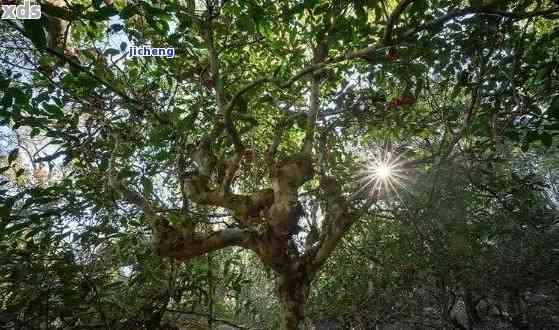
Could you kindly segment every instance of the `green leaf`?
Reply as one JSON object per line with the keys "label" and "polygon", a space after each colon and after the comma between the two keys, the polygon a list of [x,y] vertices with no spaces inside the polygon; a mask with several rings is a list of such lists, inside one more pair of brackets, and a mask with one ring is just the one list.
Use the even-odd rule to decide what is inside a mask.
{"label": "green leaf", "polygon": [[10,107],[12,106],[13,98],[10,94],[6,93],[3,97],[1,101],[1,105],[6,108]]}
{"label": "green leaf", "polygon": [[138,14],[138,6],[134,4],[128,4],[120,13],[120,17],[123,19],[127,19],[137,14]]}
{"label": "green leaf", "polygon": [[246,113],[248,109],[248,105],[247,101],[243,97],[239,97],[237,100],[237,103],[239,107],[239,112],[242,113]]}
{"label": "green leaf", "polygon": [[144,7],[147,13],[151,15],[146,17],[146,18],[162,16],[162,15],[166,14],[166,12],[158,7],[152,6],[144,2]]}
{"label": "green leaf", "polygon": [[427,9],[427,2],[422,0],[418,0],[420,1],[415,1],[411,6],[410,10],[410,14],[414,15],[419,14],[423,14]]}
{"label": "green leaf", "polygon": [[558,120],[559,120],[559,95],[558,95],[554,97],[548,110],[548,115]]}
{"label": "green leaf", "polygon": [[112,24],[109,28],[110,31],[112,31],[112,33],[117,33],[123,30],[124,28],[125,27],[121,24]]}
{"label": "green leaf", "polygon": [[556,123],[545,125],[544,124],[544,129],[546,130],[550,130],[554,131],[559,130],[559,122],[556,122]]}
{"label": "green leaf", "polygon": [[16,160],[18,156],[19,152],[19,151],[17,148],[13,150],[9,153],[8,159],[8,163],[10,163]]}
{"label": "green leaf", "polygon": [[[3,205],[0,206],[0,219],[5,220],[9,219],[15,200],[12,198],[8,198],[3,201]],[[1,226],[5,226],[7,222],[2,221],[0,224]]]}
{"label": "green leaf", "polygon": [[95,12],[86,14],[86,17],[91,20],[96,21],[102,21],[107,20],[111,17],[116,15],[119,13],[112,7],[104,7]]}
{"label": "green leaf", "polygon": [[102,4],[103,4],[103,0],[94,0],[92,1],[94,8],[98,9],[101,8]]}
{"label": "green leaf", "polygon": [[552,145],[553,141],[552,135],[548,133],[543,133],[540,135],[540,139],[544,146],[549,147]]}
{"label": "green leaf", "polygon": [[[32,223],[32,221],[26,221],[28,222],[17,223],[19,224],[14,224],[9,227],[5,228],[5,233],[10,234],[15,233],[31,225]],[[1,215],[1,211],[0,213]]]}
{"label": "green leaf", "polygon": [[116,49],[110,48],[108,49],[104,52],[105,57],[106,56],[112,56],[120,54],[120,51]]}
{"label": "green leaf", "polygon": [[58,106],[50,104],[45,104],[44,106],[46,110],[50,113],[55,117],[60,119],[64,117],[64,112]]}
{"label": "green leaf", "polygon": [[147,177],[143,177],[142,180],[143,189],[144,191],[144,195],[149,196],[152,194],[153,190],[153,185],[152,181],[148,178]]}
{"label": "green leaf", "polygon": [[534,131],[529,131],[526,137],[526,143],[528,143],[528,144],[541,139],[538,133]]}
{"label": "green leaf", "polygon": [[22,105],[28,103],[28,98],[21,88],[10,88],[9,93],[14,97],[16,104]]}
{"label": "green leaf", "polygon": [[[63,8],[56,6],[53,5],[47,2],[43,2],[41,5],[41,9],[43,13],[48,14],[49,16],[61,18],[69,21],[74,19],[75,17],[72,12]],[[78,8],[73,8],[76,9]]]}
{"label": "green leaf", "polygon": [[41,93],[35,98],[36,102],[40,103],[40,102],[44,101],[48,101],[50,99],[49,92],[45,92]]}
{"label": "green leaf", "polygon": [[46,37],[43,28],[42,24],[42,20],[23,20],[23,26],[26,33],[34,44],[41,48],[46,47],[47,43]]}

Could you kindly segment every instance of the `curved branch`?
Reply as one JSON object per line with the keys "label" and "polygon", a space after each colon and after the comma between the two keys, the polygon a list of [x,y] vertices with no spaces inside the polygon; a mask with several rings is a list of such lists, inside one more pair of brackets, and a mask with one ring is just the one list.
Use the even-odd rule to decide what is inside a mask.
{"label": "curved branch", "polygon": [[416,0],[401,0],[398,4],[394,11],[390,15],[387,22],[381,44],[383,45],[387,45],[391,44],[392,40],[392,34],[394,27],[397,22],[399,18],[407,7]]}
{"label": "curved branch", "polygon": [[294,113],[288,116],[286,116],[278,122],[275,128],[275,133],[272,142],[269,146],[266,152],[265,157],[266,162],[269,166],[273,165],[274,157],[281,142],[283,135],[293,124],[295,120],[299,117],[306,117],[308,114],[301,112],[299,113]]}
{"label": "curved branch", "polygon": [[[73,59],[58,51],[48,46],[32,43],[38,50],[46,52],[56,57],[64,63],[68,64],[73,68],[85,74],[108,90],[112,92],[121,98],[127,103],[133,106],[138,110],[146,109],[160,122],[167,125],[173,125],[170,121],[165,118],[160,116],[152,107],[146,107],[144,103],[129,96],[124,92],[114,86],[109,82],[94,74],[86,67],[77,62]],[[33,40],[29,34],[15,23],[7,20],[6,23],[12,28],[17,31],[26,38]]]}
{"label": "curved branch", "polygon": [[227,111],[231,111],[236,101],[244,94],[254,88],[264,83],[273,81],[274,79],[270,77],[265,76],[267,77],[262,77],[255,80],[251,82],[239,90],[232,98],[227,105],[225,109]]}
{"label": "curved branch", "polygon": [[233,106],[236,99],[236,97],[227,104],[225,102],[225,95],[223,83],[220,73],[218,53],[214,46],[212,20],[208,19],[207,26],[204,37],[205,37],[208,50],[209,58],[210,70],[214,84],[216,95],[216,100],[219,113],[223,116],[223,121],[226,130],[238,154],[242,154],[245,148],[244,147],[233,122],[232,115]]}
{"label": "curved branch", "polygon": [[207,178],[195,175],[184,177],[183,184],[188,198],[196,203],[203,205],[207,205],[223,207],[232,211],[234,216],[242,225],[249,226],[251,219],[259,217],[259,213],[264,209],[268,207],[273,203],[274,197],[271,189],[264,189],[248,195],[233,194],[210,189],[207,184]]}
{"label": "curved branch", "polygon": [[[354,222],[358,220],[359,216],[358,212],[352,211],[349,201],[342,195],[341,185],[335,178],[324,175],[320,177],[320,185],[326,199],[323,206],[324,210],[324,218],[318,243],[305,252],[302,258],[306,261],[307,272],[312,274],[319,270],[322,265],[332,253],[338,244]],[[370,200],[363,209],[367,210],[374,201]]]}
{"label": "curved branch", "polygon": [[454,10],[447,13],[447,14],[408,30],[401,35],[402,40],[407,38],[421,31],[427,30],[432,27],[441,25],[453,19],[472,14],[489,15],[494,15],[513,18],[520,20],[528,18],[539,17],[544,17],[551,14],[559,12],[559,7],[546,10],[521,13],[499,11],[491,8],[503,2],[503,0],[496,0],[484,6],[478,7],[470,7],[458,10]]}
{"label": "curved branch", "polygon": [[[311,85],[309,114],[307,117],[307,130],[303,145],[303,153],[310,156],[312,151],[316,123],[320,109],[320,90],[322,78],[316,71],[312,78]],[[322,39],[313,51],[313,63],[318,64],[323,63],[328,55],[328,50],[327,43]]]}
{"label": "curved branch", "polygon": [[[207,233],[200,233],[196,232],[196,227],[188,224],[181,226],[172,226],[167,218],[163,216],[159,210],[153,206],[151,202],[139,192],[130,189],[123,183],[117,180],[114,165],[119,146],[118,134],[115,138],[115,146],[111,154],[108,167],[108,179],[109,187],[120,193],[125,201],[142,209],[144,215],[152,230],[152,244],[156,253],[161,256],[184,260],[188,259],[221,249],[228,246],[246,246],[252,239],[252,232],[247,230],[236,228],[229,228]],[[250,206],[258,207],[265,203],[265,193],[261,198],[249,199]],[[187,221],[191,219],[184,219]]]}
{"label": "curved branch", "polygon": [[[282,81],[272,76],[263,76],[249,83],[235,94],[235,95],[227,107],[231,107],[234,101],[248,91],[262,84],[271,82],[281,88],[287,88],[306,75],[312,74],[319,70],[323,69],[329,65],[349,60],[370,58],[375,52],[388,48],[385,42],[391,39],[393,28],[398,18],[403,12],[414,0],[403,0],[391,15],[394,19],[388,21],[382,41],[375,45],[353,50],[349,50],[343,55],[328,59],[323,62],[309,65],[296,73],[286,81]],[[471,14],[483,14],[504,16],[519,19],[523,19],[535,17],[544,17],[559,12],[559,7],[545,10],[522,13],[505,12],[492,9],[494,6],[503,2],[503,0],[497,0],[481,7],[470,7],[451,11],[440,17],[429,21],[414,28],[409,29],[400,36],[396,43],[409,37],[419,32],[447,22],[453,19]]]}
{"label": "curved branch", "polygon": [[141,208],[152,230],[152,244],[155,251],[159,256],[174,258],[180,260],[186,260],[230,246],[246,246],[252,239],[252,231],[236,228],[229,228],[211,232],[206,234],[196,233],[194,227],[183,226],[183,227],[172,226],[167,219],[155,211],[148,200],[139,193],[128,189],[122,184],[117,184],[116,188],[122,195],[126,201]]}

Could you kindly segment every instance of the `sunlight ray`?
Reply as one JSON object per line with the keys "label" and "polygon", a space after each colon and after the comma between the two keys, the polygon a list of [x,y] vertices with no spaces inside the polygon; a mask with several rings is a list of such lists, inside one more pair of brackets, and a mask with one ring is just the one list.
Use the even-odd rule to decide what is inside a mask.
{"label": "sunlight ray", "polygon": [[402,200],[398,191],[401,188],[406,189],[404,182],[407,178],[402,167],[403,161],[404,153],[396,154],[388,150],[380,148],[372,151],[372,155],[368,155],[368,160],[366,160],[358,176],[360,187],[356,193],[359,194],[368,189],[370,195],[375,195],[381,192],[385,194],[394,194],[401,202]]}

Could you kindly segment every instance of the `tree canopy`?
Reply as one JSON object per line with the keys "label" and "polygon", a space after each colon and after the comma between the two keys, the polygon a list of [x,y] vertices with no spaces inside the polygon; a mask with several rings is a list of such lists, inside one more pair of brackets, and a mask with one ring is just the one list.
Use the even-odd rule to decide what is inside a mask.
{"label": "tree canopy", "polygon": [[[482,328],[551,328],[559,326],[559,189],[557,139],[559,124],[559,5],[556,1],[370,0],[333,1],[209,0],[138,1],[134,0],[48,0],[41,2],[42,17],[37,20],[0,20],[0,261],[0,323],[12,328],[209,329]],[[174,49],[164,57],[133,56],[132,47]]]}

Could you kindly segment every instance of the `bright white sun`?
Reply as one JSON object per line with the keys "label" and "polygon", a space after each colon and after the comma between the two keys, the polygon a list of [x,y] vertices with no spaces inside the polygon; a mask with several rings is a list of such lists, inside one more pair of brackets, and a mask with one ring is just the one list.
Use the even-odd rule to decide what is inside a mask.
{"label": "bright white sun", "polygon": [[396,156],[391,152],[380,148],[367,154],[368,159],[360,172],[360,183],[361,187],[357,193],[360,193],[366,190],[368,190],[370,194],[376,196],[378,192],[386,193],[390,191],[398,195],[398,187],[403,187],[403,181],[405,178],[404,171],[402,167],[403,163],[401,159],[403,155],[401,154]]}
{"label": "bright white sun", "polygon": [[381,179],[387,179],[391,177],[392,173],[392,168],[386,164],[380,164],[375,170],[377,176]]}

